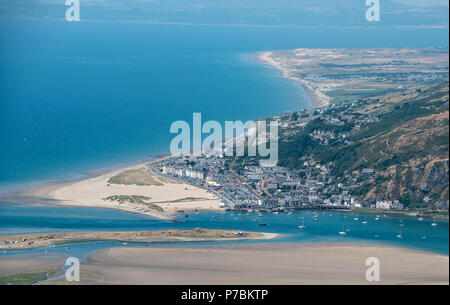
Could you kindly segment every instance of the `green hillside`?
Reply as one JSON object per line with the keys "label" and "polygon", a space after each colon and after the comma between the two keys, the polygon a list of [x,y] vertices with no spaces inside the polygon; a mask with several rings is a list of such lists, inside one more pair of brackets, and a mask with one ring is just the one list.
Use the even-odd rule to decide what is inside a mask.
{"label": "green hillside", "polygon": [[[448,82],[440,85],[424,89],[413,89],[368,99],[362,99],[352,104],[343,104],[328,108],[320,113],[314,113],[307,125],[301,128],[284,130],[280,137],[279,156],[279,165],[300,170],[307,155],[322,164],[332,163],[335,171],[336,182],[345,182],[349,179],[354,179],[359,186],[351,190],[352,195],[356,195],[361,201],[390,200],[397,200],[409,207],[420,207],[432,205],[436,208],[442,208],[441,204],[448,205],[449,185],[449,125]],[[374,169],[374,175],[361,175],[362,169]]]}

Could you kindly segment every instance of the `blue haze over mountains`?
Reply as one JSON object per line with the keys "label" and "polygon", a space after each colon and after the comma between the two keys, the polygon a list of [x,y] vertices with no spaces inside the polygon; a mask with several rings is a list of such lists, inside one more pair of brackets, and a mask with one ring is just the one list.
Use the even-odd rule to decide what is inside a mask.
{"label": "blue haze over mountains", "polygon": [[[305,26],[354,26],[367,25],[365,18],[365,0],[226,0],[91,0],[81,0],[81,15],[84,20],[112,20],[181,23],[226,24]],[[430,1],[404,0],[397,2],[390,0],[380,0],[381,6],[381,22],[376,26],[436,26],[448,28],[449,11],[445,1],[439,0]],[[0,17],[23,18],[36,18],[59,19],[63,18],[65,0],[0,0]],[[412,3],[407,5],[399,2]]]}

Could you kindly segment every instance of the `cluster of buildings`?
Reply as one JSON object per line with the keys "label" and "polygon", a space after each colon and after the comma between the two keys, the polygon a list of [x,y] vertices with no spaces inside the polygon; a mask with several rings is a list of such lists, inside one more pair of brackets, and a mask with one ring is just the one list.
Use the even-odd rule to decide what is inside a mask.
{"label": "cluster of buildings", "polygon": [[[260,167],[258,162],[255,158],[249,157],[240,159],[235,163],[231,157],[212,155],[173,157],[149,163],[149,169],[158,174],[202,188],[217,195],[221,200],[224,207],[232,209],[276,209],[315,208],[348,209],[360,207],[367,207],[385,209],[398,209],[403,208],[399,202],[384,201],[365,203],[360,202],[357,197],[351,195],[352,191],[360,186],[359,181],[361,177],[374,176],[376,169],[366,168],[358,172],[349,173],[346,177],[337,177],[335,171],[333,163],[321,164],[317,163],[312,156],[305,156],[300,159],[303,165],[300,169],[294,170],[278,166],[274,167]],[[304,127],[312,120],[319,117],[328,125],[341,126],[351,126],[350,129],[338,132],[328,129],[316,129],[309,135],[324,142],[332,140],[345,141],[348,134],[352,133],[354,128],[358,128],[363,123],[371,123],[379,121],[376,117],[350,111],[365,101],[360,101],[352,104],[346,104],[342,106],[332,106],[322,109],[310,109],[294,113],[287,113],[271,118],[278,120],[282,132]]]}
{"label": "cluster of buildings", "polygon": [[[158,174],[187,183],[214,193],[221,199],[223,207],[233,209],[265,209],[269,210],[278,209],[323,208],[338,209],[350,209],[364,206],[382,209],[401,209],[402,205],[397,201],[378,201],[369,205],[361,203],[358,198],[349,194],[351,189],[359,186],[357,182],[351,184],[335,183],[334,170],[332,163],[323,165],[317,164],[311,159],[305,158],[303,170],[292,170],[282,167],[261,167],[255,164],[241,165],[238,172],[229,168],[230,160],[219,156],[201,156],[189,157],[174,157],[154,162],[148,165],[150,170]],[[374,169],[364,169],[360,174],[369,175],[374,174]]]}

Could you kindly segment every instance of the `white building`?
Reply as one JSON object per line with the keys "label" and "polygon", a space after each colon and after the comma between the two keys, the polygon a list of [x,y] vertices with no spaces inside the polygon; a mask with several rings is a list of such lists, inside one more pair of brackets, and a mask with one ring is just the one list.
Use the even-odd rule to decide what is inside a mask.
{"label": "white building", "polygon": [[376,204],[376,208],[379,209],[391,209],[392,207],[392,201],[384,200],[382,201],[377,201]]}

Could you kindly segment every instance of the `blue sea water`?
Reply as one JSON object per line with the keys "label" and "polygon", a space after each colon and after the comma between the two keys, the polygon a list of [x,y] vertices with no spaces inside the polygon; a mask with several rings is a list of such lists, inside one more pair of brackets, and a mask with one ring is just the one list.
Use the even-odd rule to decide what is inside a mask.
{"label": "blue sea water", "polygon": [[[383,244],[421,250],[448,255],[449,251],[449,228],[448,221],[437,221],[438,226],[431,226],[432,220],[426,219],[420,221],[414,217],[396,216],[380,214],[377,221],[377,215],[339,212],[296,211],[291,214],[285,213],[273,214],[264,212],[262,217],[258,217],[258,213],[234,212],[215,212],[187,213],[188,217],[181,213],[178,217],[180,221],[168,221],[153,219],[146,216],[128,213],[116,210],[96,208],[23,206],[0,204],[0,234],[12,234],[66,232],[151,230],[206,228],[266,232],[283,234],[281,238],[264,241],[274,243],[284,242],[303,243],[345,242]],[[80,257],[96,251],[114,246],[136,246],[132,244],[124,245],[118,242],[91,242],[59,246],[53,248],[17,251],[0,252],[0,256],[20,255],[45,252],[62,252]],[[318,221],[314,221],[314,214],[318,214]],[[338,233],[344,230],[347,234],[343,236]],[[260,222],[265,222],[267,226],[260,226]],[[304,223],[305,229],[297,228]],[[211,243],[196,244],[194,245],[211,245]],[[246,243],[262,241],[242,241]],[[146,244],[137,244],[142,247]],[[401,233],[401,238],[397,237]]]}
{"label": "blue sea water", "polygon": [[192,112],[201,112],[204,120],[249,120],[310,106],[301,88],[289,80],[283,79],[279,72],[259,64],[251,58],[255,52],[303,47],[325,48],[398,47],[448,47],[448,29],[386,29],[373,27],[352,29],[276,27],[214,26],[92,22],[71,23],[60,21],[1,19],[0,27],[0,193],[28,185],[76,178],[89,172],[125,164],[168,152],[172,136],[169,132],[170,124],[177,120],[192,120]]}

